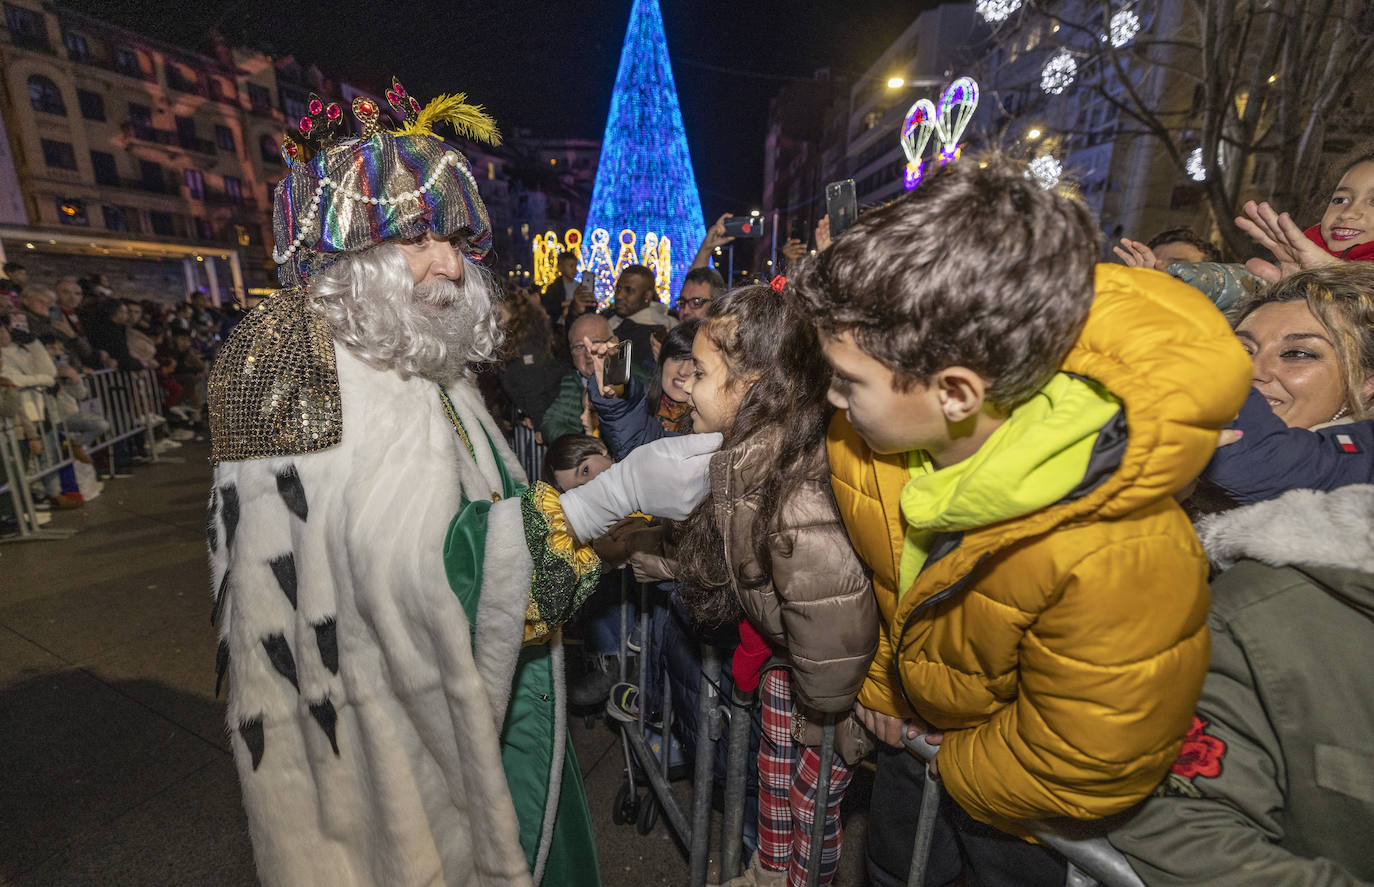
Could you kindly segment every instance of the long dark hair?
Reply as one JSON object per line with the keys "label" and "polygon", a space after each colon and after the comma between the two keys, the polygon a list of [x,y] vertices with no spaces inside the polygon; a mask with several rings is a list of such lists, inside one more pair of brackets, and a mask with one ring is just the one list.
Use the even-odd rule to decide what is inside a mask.
{"label": "long dark hair", "polygon": [[[732,426],[726,431],[722,452],[729,453],[761,435],[777,438],[762,480],[752,488],[732,491],[739,499],[752,499],[758,504],[749,539],[759,568],[757,574],[734,577],[742,588],[760,587],[771,581],[772,566],[768,540],[775,518],[790,496],[815,474],[817,450],[823,446],[830,411],[826,398],[830,377],[812,322],[794,297],[760,284],[737,288],[714,300],[697,336],[707,336],[721,354],[732,385],[747,385]],[[738,619],[742,612],[730,585],[730,566],[725,562],[722,529],[716,522],[713,496],[709,496],[687,519],[672,526],[679,565],[679,595],[699,622],[719,624]]]}
{"label": "long dark hair", "polygon": [[661,347],[657,367],[648,387],[645,401],[651,414],[656,413],[659,408],[661,398],[663,394],[662,369],[669,359],[691,359],[693,342],[699,327],[699,320],[689,320],[679,324],[669,331]]}

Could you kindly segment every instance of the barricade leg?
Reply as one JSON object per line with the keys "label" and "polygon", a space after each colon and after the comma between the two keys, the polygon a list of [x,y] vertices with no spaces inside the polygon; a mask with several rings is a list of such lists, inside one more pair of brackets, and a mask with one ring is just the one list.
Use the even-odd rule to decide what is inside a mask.
{"label": "barricade leg", "polygon": [[718,652],[713,646],[702,645],[702,675],[700,685],[698,721],[695,752],[689,856],[689,887],[704,887],[706,881],[710,841],[711,803],[715,750],[720,731],[718,704],[721,667]]}
{"label": "barricade leg", "polygon": [[924,884],[937,820],[942,788],[939,782],[931,776],[928,769],[925,774],[925,781],[907,885],[911,887],[920,887]]}
{"label": "barricade leg", "polygon": [[829,798],[834,748],[835,724],[828,723],[823,726],[818,768],[818,779],[806,875],[806,887],[818,887],[822,863],[826,822],[828,818]]}
{"label": "barricade leg", "polygon": [[741,693],[737,688],[732,694],[727,750],[727,768],[722,829],[721,881],[725,881],[739,874],[742,853],[744,817],[747,788],[747,768],[753,757],[749,754],[749,740],[755,692]]}

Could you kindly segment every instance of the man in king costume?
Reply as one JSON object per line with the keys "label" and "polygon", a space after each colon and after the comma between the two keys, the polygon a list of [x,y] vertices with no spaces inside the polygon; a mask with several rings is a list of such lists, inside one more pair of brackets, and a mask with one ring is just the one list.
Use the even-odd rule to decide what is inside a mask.
{"label": "man in king costume", "polygon": [[214,474],[207,528],[219,644],[216,685],[228,676],[228,723],[260,879],[272,885],[595,885],[599,880],[586,802],[565,724],[559,627],[594,587],[601,565],[586,542],[634,510],[682,519],[705,495],[708,458],[719,436],[678,437],[676,446],[649,448],[564,497],[540,482],[530,486],[473,384],[471,365],[490,359],[500,341],[495,287],[479,264],[492,233],[467,160],[433,133],[441,121],[468,136],[495,140],[495,124],[462,96],[441,96],[423,108],[395,82],[386,95],[404,125],[384,131],[376,103],[361,97],[352,104],[363,137],[342,137],[343,110],[314,96],[285,150],[291,170],[274,195],[275,258],[284,287],[244,318],[214,364],[210,385]]}

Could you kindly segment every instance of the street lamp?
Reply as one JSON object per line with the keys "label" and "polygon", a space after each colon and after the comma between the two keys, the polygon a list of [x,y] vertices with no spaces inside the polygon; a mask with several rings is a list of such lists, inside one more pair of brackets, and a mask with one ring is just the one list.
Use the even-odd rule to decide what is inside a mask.
{"label": "street lamp", "polygon": [[1027,138],[1031,140],[1037,140],[1043,135],[1042,131],[1038,128],[1032,128],[1027,133]]}
{"label": "street lamp", "polygon": [[898,89],[905,85],[905,80],[901,77],[891,77],[887,82],[887,87],[891,89]]}

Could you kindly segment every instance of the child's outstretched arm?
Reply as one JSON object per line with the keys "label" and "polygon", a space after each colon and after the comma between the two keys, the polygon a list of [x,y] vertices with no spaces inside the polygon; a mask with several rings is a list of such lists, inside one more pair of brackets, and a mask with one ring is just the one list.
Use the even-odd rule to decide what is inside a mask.
{"label": "child's outstretched arm", "polygon": [[1374,478],[1374,419],[1311,430],[1289,427],[1276,417],[1259,391],[1252,388],[1233,427],[1244,433],[1240,439],[1219,449],[1204,471],[1203,477],[1220,488],[1242,505],[1274,498],[1292,489],[1313,489],[1325,491],[1356,483],[1370,483]]}

